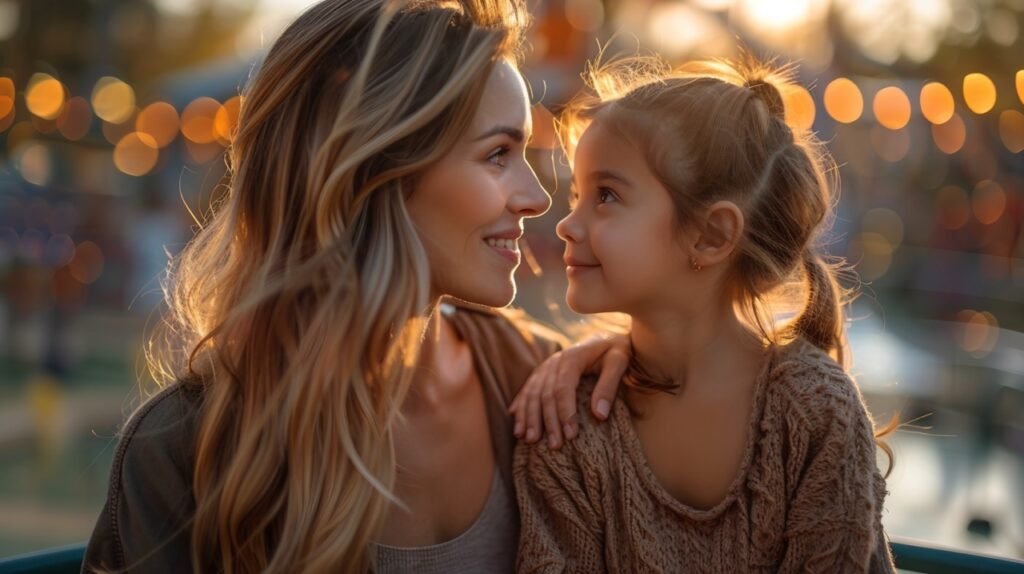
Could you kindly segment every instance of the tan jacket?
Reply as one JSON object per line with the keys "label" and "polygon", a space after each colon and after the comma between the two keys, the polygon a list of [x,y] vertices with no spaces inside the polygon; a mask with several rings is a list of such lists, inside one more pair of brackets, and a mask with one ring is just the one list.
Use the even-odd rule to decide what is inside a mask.
{"label": "tan jacket", "polygon": [[[197,379],[186,379],[169,386],[147,401],[132,415],[122,430],[111,470],[108,495],[86,550],[83,572],[91,572],[94,567],[150,573],[183,573],[192,571],[190,552],[191,529],[190,522],[195,510],[192,488],[197,417],[203,398],[203,387]],[[470,345],[479,379],[484,387],[491,436],[500,471],[508,484],[512,484],[511,462],[515,441],[507,408],[515,394],[538,364],[561,347],[563,342],[557,334],[530,321],[520,312],[492,309],[448,300],[455,310],[450,316],[460,336]]]}

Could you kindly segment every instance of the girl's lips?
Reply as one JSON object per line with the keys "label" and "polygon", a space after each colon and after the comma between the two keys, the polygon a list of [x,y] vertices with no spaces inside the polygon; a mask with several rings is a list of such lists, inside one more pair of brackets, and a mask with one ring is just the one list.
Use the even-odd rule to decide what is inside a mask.
{"label": "girl's lips", "polygon": [[566,270],[566,274],[570,277],[574,277],[582,275],[592,270],[598,269],[601,265],[567,265]]}

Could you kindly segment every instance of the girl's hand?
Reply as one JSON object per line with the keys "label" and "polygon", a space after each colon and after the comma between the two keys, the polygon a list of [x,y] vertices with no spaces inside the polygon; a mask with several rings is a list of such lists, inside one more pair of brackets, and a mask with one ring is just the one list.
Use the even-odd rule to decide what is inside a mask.
{"label": "girl's hand", "polygon": [[511,404],[509,411],[515,418],[514,435],[533,444],[546,433],[549,447],[558,450],[564,440],[572,440],[577,435],[576,404],[576,390],[583,374],[600,374],[590,401],[593,414],[599,420],[605,420],[609,415],[621,378],[629,364],[629,339],[627,335],[605,335],[591,338],[554,354],[535,369]]}

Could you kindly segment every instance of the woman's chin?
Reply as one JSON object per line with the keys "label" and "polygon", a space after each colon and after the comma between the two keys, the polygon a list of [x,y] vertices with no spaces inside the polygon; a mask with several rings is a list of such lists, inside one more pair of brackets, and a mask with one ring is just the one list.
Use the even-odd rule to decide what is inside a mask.
{"label": "woman's chin", "polygon": [[490,307],[501,308],[510,305],[514,299],[516,294],[516,285],[511,279],[507,279],[503,282],[496,282],[492,285],[479,285],[449,293],[453,297],[467,302]]}

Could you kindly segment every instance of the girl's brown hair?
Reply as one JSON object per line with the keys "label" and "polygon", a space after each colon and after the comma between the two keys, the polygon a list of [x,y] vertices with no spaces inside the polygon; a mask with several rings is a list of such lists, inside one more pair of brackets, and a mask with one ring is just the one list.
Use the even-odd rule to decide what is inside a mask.
{"label": "girl's brown hair", "polygon": [[[782,92],[790,87],[788,72],[750,59],[737,63],[722,61],[693,62],[674,70],[655,58],[627,58],[589,67],[585,75],[590,89],[572,100],[561,115],[559,129],[564,149],[570,157],[585,128],[595,119],[639,147],[655,177],[669,190],[678,224],[698,226],[706,233],[716,232],[701,216],[705,208],[721,198],[735,202],[745,214],[745,232],[730,274],[735,300],[744,317],[767,341],[778,342],[800,335],[844,364],[846,358],[843,307],[852,294],[837,282],[838,265],[827,263],[816,241],[834,209],[834,163],[811,132],[793,129],[786,121]],[[792,307],[794,286],[802,284],[804,297],[785,329],[779,329],[780,308]]]}
{"label": "girl's brown hair", "polygon": [[171,266],[165,289],[170,312],[149,345],[152,371],[159,381],[170,382],[190,374],[203,387],[193,484],[197,509],[192,530],[193,564],[197,571],[252,572],[365,572],[373,566],[368,549],[393,501],[395,466],[392,427],[407,391],[430,304],[428,259],[403,204],[423,171],[446,154],[470,125],[491,68],[499,58],[514,58],[526,14],[519,2],[476,0],[325,0],[307,10],[281,34],[246,90],[237,133],[229,151],[230,183],[214,214]]}

